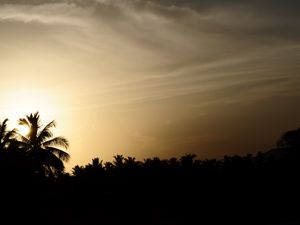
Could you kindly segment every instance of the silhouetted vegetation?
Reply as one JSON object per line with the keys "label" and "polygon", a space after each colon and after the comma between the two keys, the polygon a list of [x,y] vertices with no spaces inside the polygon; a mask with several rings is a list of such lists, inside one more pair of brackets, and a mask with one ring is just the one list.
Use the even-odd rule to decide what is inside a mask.
{"label": "silhouetted vegetation", "polygon": [[35,113],[19,120],[20,124],[30,126],[30,132],[24,137],[15,130],[9,131],[7,127],[7,119],[0,123],[0,159],[1,199],[5,209],[2,218],[8,219],[12,222],[17,221],[28,222],[40,224],[54,224],[58,223],[71,224],[207,224],[299,224],[299,177],[300,165],[299,161],[300,141],[300,128],[284,133],[277,143],[276,148],[255,154],[225,156],[221,159],[198,159],[195,154],[186,154],[179,158],[161,159],[157,157],[149,158],[139,161],[135,157],[119,155],[115,155],[112,162],[104,162],[98,158],[94,158],[89,164],[82,166],[75,166],[70,174],[64,172],[63,161],[68,160],[69,154],[56,147],[68,148],[68,141],[62,137],[53,137],[51,130],[55,125],[54,121],[41,128],[39,114]]}

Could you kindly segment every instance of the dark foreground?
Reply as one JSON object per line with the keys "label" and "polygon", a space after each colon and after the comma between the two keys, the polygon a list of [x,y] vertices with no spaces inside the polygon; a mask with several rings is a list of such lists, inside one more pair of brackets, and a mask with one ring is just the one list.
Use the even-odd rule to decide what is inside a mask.
{"label": "dark foreground", "polygon": [[42,224],[46,225],[63,224],[128,224],[151,225],[164,224],[168,225],[191,224],[300,224],[299,202],[300,204],[299,165],[298,156],[275,159],[259,155],[254,157],[250,156],[226,158],[221,161],[211,160],[202,161],[192,160],[177,165],[175,160],[161,161],[147,165],[133,164],[129,166],[105,168],[96,160],[85,167],[78,167],[72,176],[68,175],[61,175],[57,178],[15,177],[3,177],[1,184],[1,220],[6,222],[0,224]]}

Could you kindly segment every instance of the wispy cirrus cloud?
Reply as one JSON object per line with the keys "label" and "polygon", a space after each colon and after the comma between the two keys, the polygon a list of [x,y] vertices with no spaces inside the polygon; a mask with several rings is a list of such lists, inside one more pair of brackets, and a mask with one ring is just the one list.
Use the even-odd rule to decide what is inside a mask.
{"label": "wispy cirrus cloud", "polygon": [[[153,96],[152,92],[161,93],[158,98],[172,96],[172,91],[176,97],[178,93],[187,94],[213,88],[213,84],[206,82],[206,77],[212,77],[216,81],[220,76],[220,83],[226,86],[226,82],[222,80],[223,76],[231,72],[235,74],[239,73],[236,68],[247,67],[248,72],[240,71],[240,75],[235,77],[240,83],[258,79],[262,76],[268,77],[272,70],[277,71],[277,65],[269,68],[260,63],[272,59],[276,60],[278,54],[284,53],[286,57],[292,58],[297,52],[300,35],[296,12],[290,4],[283,4],[276,1],[270,10],[267,4],[257,1],[248,2],[242,1],[229,1],[225,3],[218,1],[152,1],[130,0],[117,1],[98,0],[82,1],[71,0],[62,2],[54,1],[3,1],[0,11],[0,20],[51,25],[51,38],[57,42],[59,46],[66,46],[71,51],[79,52],[89,58],[100,58],[106,60],[101,62],[101,70],[105,73],[100,76],[90,75],[94,79],[103,79],[116,80],[109,86],[110,90],[130,93],[127,99],[135,99],[135,95],[139,95],[142,87],[144,97]],[[97,70],[99,65],[93,64],[90,68]],[[256,71],[251,76],[247,75],[251,70]],[[276,79],[287,75],[277,75]],[[112,63],[118,67],[112,68]],[[66,28],[60,29],[63,24]],[[215,87],[222,88],[219,84]],[[299,4],[293,1],[289,3]],[[148,82],[152,84],[149,88]]]}
{"label": "wispy cirrus cloud", "polygon": [[77,5],[69,3],[46,3],[42,4],[35,5],[27,4],[6,4],[1,6],[0,11],[0,21],[11,21],[28,23],[33,22],[46,24],[65,25],[80,25],[84,16],[86,18],[92,13],[92,9],[79,7]]}

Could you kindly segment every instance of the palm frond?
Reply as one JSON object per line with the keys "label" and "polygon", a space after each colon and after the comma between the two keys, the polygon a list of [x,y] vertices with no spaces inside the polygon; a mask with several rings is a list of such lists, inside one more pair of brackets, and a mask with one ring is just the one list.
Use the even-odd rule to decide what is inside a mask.
{"label": "palm frond", "polygon": [[18,121],[19,126],[20,125],[24,125],[30,128],[30,124],[28,120],[24,118],[20,118]]}
{"label": "palm frond", "polygon": [[47,150],[54,154],[60,159],[66,162],[70,159],[70,155],[64,151],[60,149],[52,147],[46,147],[46,151]]}
{"label": "palm frond", "polygon": [[11,131],[7,131],[3,139],[3,143],[10,143],[8,142],[16,137],[16,130],[15,129]]}
{"label": "palm frond", "polygon": [[69,146],[69,143],[67,139],[61,136],[57,137],[56,137],[43,143],[44,146],[47,147],[52,147],[56,146],[65,148],[66,150]]}
{"label": "palm frond", "polygon": [[15,130],[13,130],[14,134],[16,138],[17,139],[21,142],[23,142],[27,144],[31,141],[26,137],[21,134]]}
{"label": "palm frond", "polygon": [[31,148],[30,149],[30,144],[22,141],[20,141],[16,139],[12,139],[8,142],[14,146],[17,146],[18,148],[25,149],[25,152],[30,150]]}
{"label": "palm frond", "polygon": [[61,159],[56,156],[56,155],[49,151],[44,151],[40,152],[40,157],[39,157],[44,165],[46,166],[50,166],[56,169],[57,170],[63,171],[64,169],[64,165]]}
{"label": "palm frond", "polygon": [[35,141],[37,137],[37,133],[40,127],[41,127],[40,120],[39,112],[35,112],[37,113],[31,114],[26,116],[26,118],[19,119],[19,124],[22,125],[27,125],[30,129],[30,131],[28,135],[30,140],[33,141]]}
{"label": "palm frond", "polygon": [[2,138],[4,138],[5,135],[7,131],[7,125],[8,119],[6,119],[1,123],[0,124],[0,142]]}
{"label": "palm frond", "polygon": [[11,136],[15,136],[14,137],[18,135],[18,131],[15,127],[13,130],[9,131],[11,134]]}
{"label": "palm frond", "polygon": [[[4,131],[3,135],[0,140],[0,149],[8,148],[11,144],[15,144],[12,142],[17,139],[16,138],[17,134],[16,129],[14,129],[10,131]],[[19,145],[14,145],[17,146]]]}
{"label": "palm frond", "polygon": [[39,112],[37,112],[33,114],[31,112],[31,114],[26,116],[26,117],[30,124],[34,125],[35,126],[39,127],[40,123],[40,117]]}
{"label": "palm frond", "polygon": [[53,127],[57,126],[56,125],[55,121],[53,121],[51,122],[45,126],[43,130],[39,132],[37,139],[37,143],[42,143],[48,139],[54,136],[53,135],[53,134],[50,129]]}

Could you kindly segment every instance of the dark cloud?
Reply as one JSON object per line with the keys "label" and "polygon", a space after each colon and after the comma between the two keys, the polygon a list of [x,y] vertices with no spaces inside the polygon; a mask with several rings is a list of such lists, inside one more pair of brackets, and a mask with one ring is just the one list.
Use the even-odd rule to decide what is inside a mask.
{"label": "dark cloud", "polygon": [[[196,35],[203,32],[223,35],[224,40],[229,37],[235,39],[239,39],[243,38],[245,42],[258,42],[271,43],[276,39],[287,39],[293,42],[298,41],[300,37],[300,17],[298,11],[300,5],[299,1],[288,0],[286,1],[260,1],[256,0],[252,1],[233,0],[229,1],[214,0],[210,1],[206,0],[202,1],[182,0],[153,0],[149,1],[143,0],[127,0],[123,1],[97,1],[97,3],[89,0],[89,4],[96,8],[98,13],[103,14],[112,19],[128,19],[128,15],[126,9],[130,8],[130,12],[134,11],[139,13],[152,14],[173,22],[185,32]],[[141,26],[150,26],[146,23],[142,23]],[[76,2],[82,4],[81,0]],[[137,21],[130,21],[133,23]]]}
{"label": "dark cloud", "polygon": [[297,13],[297,5],[299,8],[300,4],[298,0],[288,0],[284,1],[280,0],[254,0],[250,1],[244,0],[229,0],[225,1],[221,0],[200,0],[202,1],[196,0],[149,0],[158,4],[162,4],[167,6],[171,6],[188,7],[202,11],[203,10],[207,10],[215,8],[224,8],[247,7],[260,10],[269,11],[286,12],[284,11],[291,10]]}

